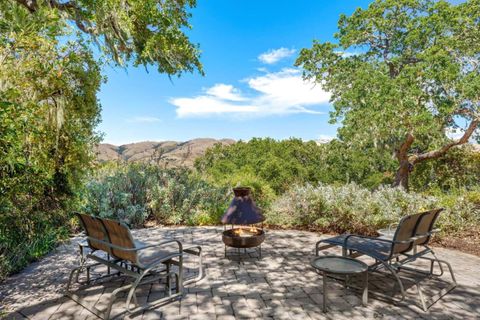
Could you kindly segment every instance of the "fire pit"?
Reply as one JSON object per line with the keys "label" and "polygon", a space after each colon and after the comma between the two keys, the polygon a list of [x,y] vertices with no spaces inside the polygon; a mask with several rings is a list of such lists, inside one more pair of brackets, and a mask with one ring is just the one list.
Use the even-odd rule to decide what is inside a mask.
{"label": "fire pit", "polygon": [[265,237],[265,233],[263,229],[259,229],[255,227],[251,227],[249,228],[236,228],[225,230],[223,233],[222,239],[226,246],[237,248],[250,248],[259,246],[264,241]]}
{"label": "fire pit", "polygon": [[[251,248],[258,247],[259,258],[261,258],[261,244],[265,238],[265,233],[263,229],[263,224],[260,228],[253,225],[263,222],[265,219],[260,210],[255,204],[251,196],[251,188],[242,187],[233,189],[235,195],[229,207],[220,221],[225,225],[225,229],[222,235],[222,239],[225,245],[225,257],[227,257],[227,247],[239,248],[244,248],[246,253],[246,248]],[[227,224],[231,224],[231,228],[227,229]]]}

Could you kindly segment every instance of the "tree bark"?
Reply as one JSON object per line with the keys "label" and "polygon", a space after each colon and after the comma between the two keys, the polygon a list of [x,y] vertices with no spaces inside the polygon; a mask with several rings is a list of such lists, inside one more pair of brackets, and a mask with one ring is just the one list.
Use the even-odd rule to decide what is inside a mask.
{"label": "tree bark", "polygon": [[399,167],[397,171],[395,180],[393,186],[398,187],[402,187],[407,191],[409,187],[408,185],[409,175],[411,171],[412,165],[409,160],[408,152],[415,139],[415,138],[410,131],[406,136],[404,141],[400,147],[396,152],[396,156],[399,163]]}
{"label": "tree bark", "polygon": [[412,169],[413,168],[411,164],[408,160],[401,162],[396,174],[395,180],[393,186],[398,187],[400,187],[408,191],[409,187],[409,176]]}

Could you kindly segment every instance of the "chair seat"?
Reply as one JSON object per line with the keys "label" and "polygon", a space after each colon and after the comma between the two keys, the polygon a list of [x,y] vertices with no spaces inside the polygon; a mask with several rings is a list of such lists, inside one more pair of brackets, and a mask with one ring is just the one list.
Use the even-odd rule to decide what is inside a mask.
{"label": "chair seat", "polygon": [[[381,261],[386,261],[391,258],[390,254],[392,245],[384,241],[377,240],[370,238],[349,237],[346,249],[357,251],[364,254]],[[321,241],[325,243],[339,246],[344,247],[344,242],[348,234],[345,234],[323,240]]]}
{"label": "chair seat", "polygon": [[[164,247],[162,245],[162,250],[159,250],[159,247],[148,248],[143,250],[138,250],[138,259],[140,264],[146,266],[152,263],[152,262],[157,261],[163,258],[173,254],[178,253],[178,248],[176,251],[174,246],[172,245],[170,249],[168,245]],[[135,246],[137,248],[147,246],[152,244],[138,240],[134,240]]]}

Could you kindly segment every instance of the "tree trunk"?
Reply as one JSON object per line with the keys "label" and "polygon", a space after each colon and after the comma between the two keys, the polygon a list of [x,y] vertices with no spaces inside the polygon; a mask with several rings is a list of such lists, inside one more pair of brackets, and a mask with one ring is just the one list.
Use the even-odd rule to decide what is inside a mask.
{"label": "tree trunk", "polygon": [[399,163],[399,167],[397,171],[395,180],[393,184],[394,187],[401,187],[408,191],[408,187],[409,175],[413,168],[413,163],[409,159],[408,152],[413,143],[415,138],[410,131],[406,136],[404,141],[398,150],[396,150],[396,156]]}
{"label": "tree trunk", "polygon": [[411,172],[413,167],[411,163],[407,160],[405,160],[401,162],[396,174],[395,180],[393,184],[394,187],[401,187],[408,191],[409,187],[409,176]]}

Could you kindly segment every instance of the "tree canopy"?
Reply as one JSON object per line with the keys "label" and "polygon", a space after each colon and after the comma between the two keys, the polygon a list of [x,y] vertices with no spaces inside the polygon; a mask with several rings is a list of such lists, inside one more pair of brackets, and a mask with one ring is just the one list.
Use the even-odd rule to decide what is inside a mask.
{"label": "tree canopy", "polygon": [[47,252],[54,243],[74,210],[79,208],[86,175],[94,168],[94,147],[102,137],[95,129],[100,119],[101,106],[96,96],[102,82],[101,65],[110,61],[123,65],[131,62],[135,65],[155,65],[159,72],[176,75],[197,70],[202,73],[198,47],[190,42],[184,31],[188,28],[189,8],[195,5],[195,1],[115,0],[104,1],[84,0],[59,1],[53,0],[6,0],[0,2],[0,278],[24,265],[28,259],[35,258]]}
{"label": "tree canopy", "polygon": [[[478,129],[480,117],[480,1],[472,0],[456,5],[444,1],[418,0],[376,0],[366,9],[358,9],[350,16],[342,15],[339,20],[338,31],[335,35],[336,43],[315,41],[310,49],[303,49],[295,64],[304,68],[304,78],[314,80],[331,93],[334,110],[331,115],[332,122],[341,122],[343,126],[339,130],[339,138],[344,141],[352,148],[362,150],[372,145],[377,149],[387,150],[393,154],[398,162],[395,184],[408,187],[408,178],[415,165],[424,161],[441,157],[453,147],[467,142],[474,137],[478,139]],[[452,139],[448,134],[460,134],[460,138]]]}
{"label": "tree canopy", "polygon": [[202,66],[199,60],[199,51],[198,46],[191,43],[184,30],[190,28],[188,8],[195,6],[196,0],[132,0],[128,1],[118,0],[107,1],[81,0],[60,1],[54,0],[7,0],[5,5],[0,14],[8,14],[10,10],[15,12],[8,18],[12,19],[16,15],[25,15],[25,10],[32,16],[49,16],[47,29],[71,29],[70,38],[88,40],[92,43],[96,43],[100,49],[109,58],[113,58],[116,63],[123,64],[133,60],[134,65],[156,65],[159,72],[171,75],[198,70],[203,73]]}

